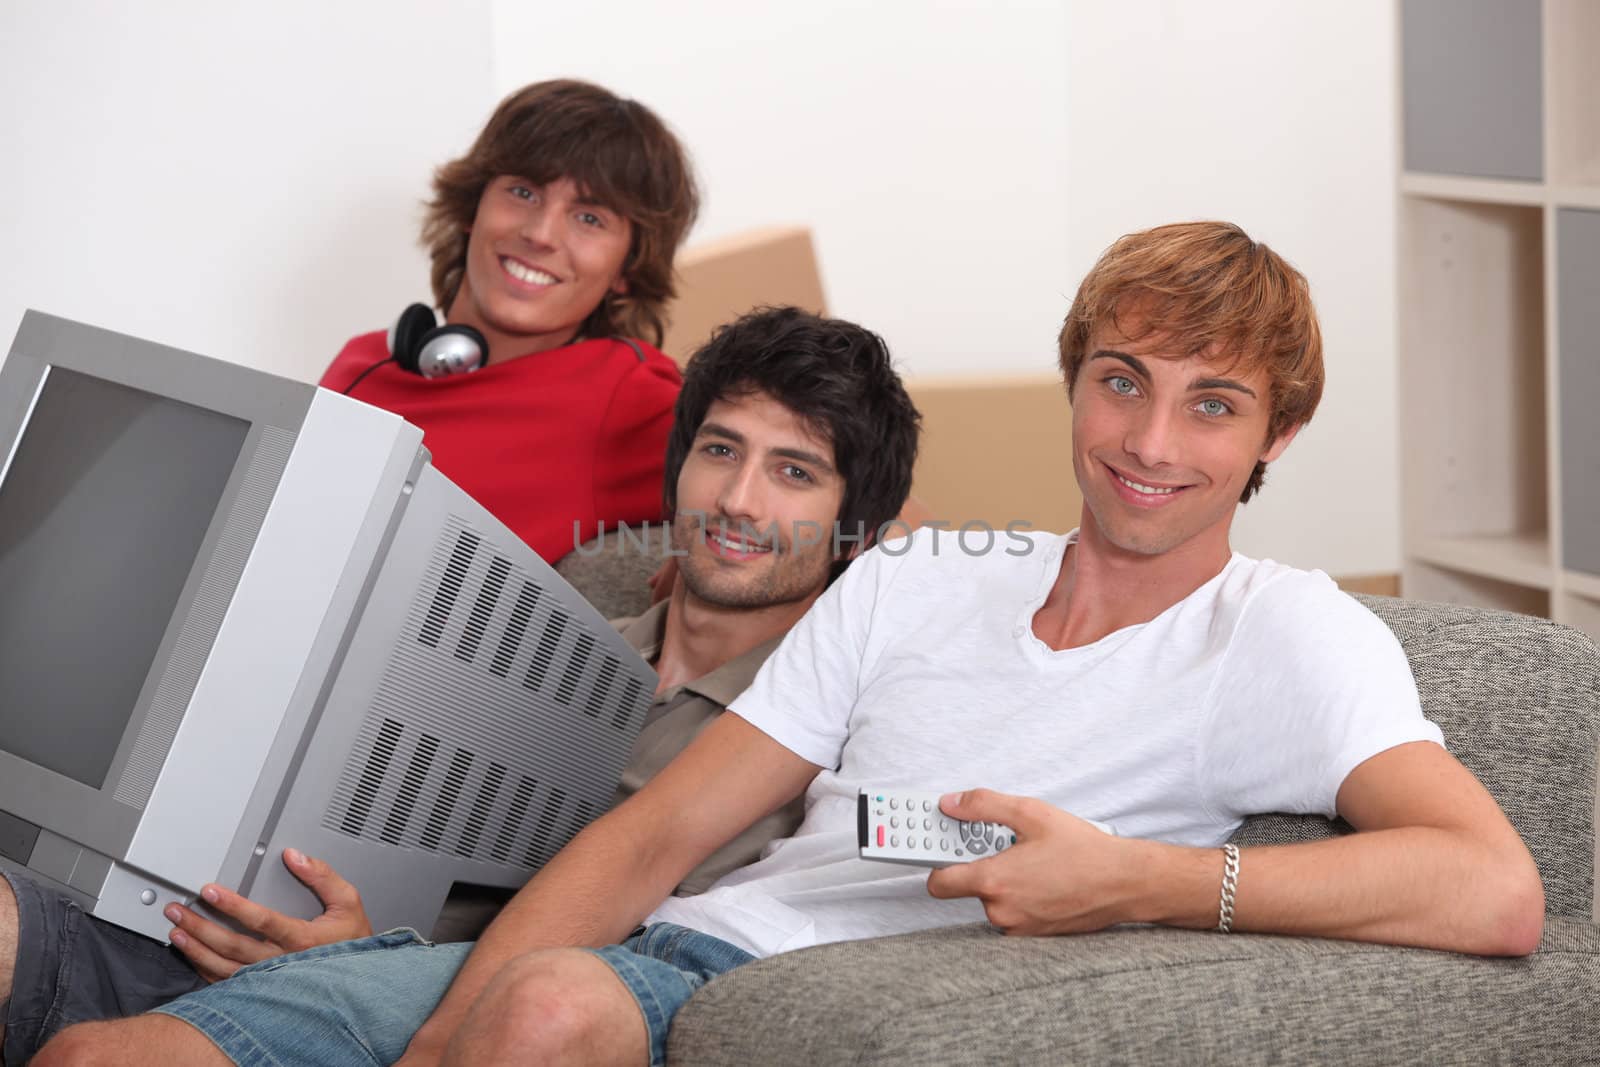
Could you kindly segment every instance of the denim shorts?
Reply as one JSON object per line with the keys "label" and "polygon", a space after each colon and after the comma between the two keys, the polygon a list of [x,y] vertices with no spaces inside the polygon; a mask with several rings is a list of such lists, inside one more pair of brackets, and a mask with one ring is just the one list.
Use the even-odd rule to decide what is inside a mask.
{"label": "denim shorts", "polygon": [[[411,930],[398,930],[355,941],[321,947],[243,968],[229,979],[154,1009],[192,1024],[241,1067],[292,1067],[299,1064],[394,1064],[442,998],[473,946],[469,943],[430,945]],[[641,929],[620,945],[590,950],[613,969],[636,999],[649,1030],[652,1064],[664,1063],[667,1032],[678,1008],[708,980],[754,958],[727,942],[672,924],[660,923]]]}
{"label": "denim shorts", "polygon": [[83,912],[73,901],[16,873],[0,871],[10,884],[17,903],[18,941],[12,993],[4,1018],[5,1036],[0,1060],[13,1065],[25,1064],[58,1030],[75,1023],[104,1020],[141,1013],[207,984],[179,952],[167,945],[129,931]]}

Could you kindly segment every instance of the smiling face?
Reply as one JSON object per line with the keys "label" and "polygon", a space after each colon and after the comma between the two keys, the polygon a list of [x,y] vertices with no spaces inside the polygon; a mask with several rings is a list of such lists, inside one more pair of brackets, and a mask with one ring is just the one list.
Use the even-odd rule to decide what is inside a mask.
{"label": "smiling face", "polygon": [[631,226],[627,219],[587,198],[571,179],[561,178],[541,186],[513,176],[498,176],[485,186],[470,230],[463,281],[446,315],[449,322],[474,326],[484,333],[495,360],[554,348],[568,343],[607,294],[627,291],[622,272],[630,248]]}
{"label": "smiling face", "polygon": [[1073,463],[1089,519],[1102,541],[1125,552],[1148,556],[1165,553],[1182,546],[1225,557],[1228,552],[1228,532],[1242,490],[1258,461],[1272,463],[1290,443],[1297,427],[1272,442],[1267,441],[1271,396],[1266,370],[1245,374],[1226,358],[1185,356],[1169,335],[1155,334],[1133,342],[1109,324],[1093,332],[1073,390]]}
{"label": "smiling face", "polygon": [[672,529],[673,549],[680,554],[679,570],[689,594],[709,604],[744,609],[811,601],[826,587],[833,558],[831,536],[844,493],[844,478],[837,472],[832,444],[788,408],[761,391],[712,401],[687,453],[677,480],[677,510]]}

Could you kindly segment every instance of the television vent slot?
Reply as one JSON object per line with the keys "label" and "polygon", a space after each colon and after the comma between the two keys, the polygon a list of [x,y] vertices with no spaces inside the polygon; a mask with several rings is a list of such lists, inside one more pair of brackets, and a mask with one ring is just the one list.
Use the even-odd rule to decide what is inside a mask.
{"label": "television vent slot", "polygon": [[490,669],[494,675],[503,678],[508,674],[511,664],[521,647],[525,634],[541,595],[539,587],[528,581],[524,581],[513,608],[507,625],[492,661]]}
{"label": "television vent slot", "polygon": [[620,668],[620,662],[608,654],[603,662],[584,708],[584,713],[592,718],[597,718],[604,707],[617,673]]}
{"label": "television vent slot", "polygon": [[473,803],[460,837],[456,852],[463,857],[470,857],[476,852],[482,832],[494,805],[507,772],[504,766],[492,762]]}
{"label": "television vent slot", "polygon": [[364,830],[375,798],[391,764],[394,751],[402,734],[403,727],[393,720],[385,719],[362,772],[354,794],[341,825],[344,832],[360,835]]}
{"label": "television vent slot", "polygon": [[529,690],[538,691],[543,688],[544,678],[553,661],[555,651],[566,629],[567,620],[563,615],[552,618],[542,634],[522,684]]}
{"label": "television vent slot", "polygon": [[590,633],[581,633],[558,686],[557,697],[561,704],[570,706],[578,684],[588,666],[595,644],[595,638]]}
{"label": "television vent slot", "polygon": [[407,767],[399,792],[394,801],[380,837],[389,844],[399,844],[402,836],[409,823],[423,784],[426,780],[439,746],[439,740],[429,735],[422,735]]}
{"label": "television vent slot", "polygon": [[644,696],[643,687],[637,678],[630,677],[625,687],[623,697],[618,703],[613,713],[612,724],[618,730],[626,730],[634,710],[639,707]]}
{"label": "television vent slot", "polygon": [[455,655],[464,662],[470,662],[475,658],[486,629],[503,590],[511,565],[509,561],[500,557],[495,557],[472,608],[467,625],[458,643]]}
{"label": "television vent slot", "polygon": [[418,638],[421,643],[429,647],[437,647],[446,622],[452,613],[468,570],[482,541],[478,536],[470,531],[462,531],[458,538]]}
{"label": "television vent slot", "polygon": [[552,788],[524,856],[524,866],[533,869],[554,854],[557,846],[552,837],[555,825],[565,801],[565,792],[558,788]]}
{"label": "television vent slot", "polygon": [[576,836],[592,822],[596,816],[595,808],[586,801],[579,801],[576,818],[572,830],[572,836]]}
{"label": "television vent slot", "polygon": [[471,753],[457,749],[451,760],[438,796],[433,806],[419,840],[422,847],[431,850],[436,850],[454,811],[474,758]]}
{"label": "television vent slot", "polygon": [[381,626],[399,625],[402,640],[388,647],[383,673],[320,817],[324,828],[372,842],[374,847],[407,849],[453,862],[483,862],[517,870],[540,865],[611,802],[615,774],[623,768],[655,683],[614,632],[555,585],[537,565],[524,564],[513,546],[457,515],[426,544],[414,546],[422,572],[409,581],[402,618],[381,620]]}
{"label": "television vent slot", "polygon": [[535,789],[535,783],[524,776],[519,781],[506,817],[491,853],[497,861],[506,862],[509,856],[511,847],[522,826]]}

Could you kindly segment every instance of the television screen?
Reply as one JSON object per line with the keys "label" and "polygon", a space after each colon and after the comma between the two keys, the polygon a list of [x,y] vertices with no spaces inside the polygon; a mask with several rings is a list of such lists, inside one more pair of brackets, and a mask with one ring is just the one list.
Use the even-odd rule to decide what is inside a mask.
{"label": "television screen", "polygon": [[244,420],[55,366],[48,374],[0,487],[0,651],[0,749],[100,789],[250,428]]}

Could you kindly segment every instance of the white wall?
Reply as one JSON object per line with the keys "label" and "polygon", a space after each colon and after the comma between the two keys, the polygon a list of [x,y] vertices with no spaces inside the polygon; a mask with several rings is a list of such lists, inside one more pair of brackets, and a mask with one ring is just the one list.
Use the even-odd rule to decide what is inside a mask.
{"label": "white wall", "polygon": [[566,5],[480,0],[444,8],[417,0],[243,7],[179,0],[157,5],[28,0],[0,6],[0,152],[0,340],[29,305],[302,378],[313,378],[350,333],[385,325],[403,304],[426,295],[426,266],[413,238],[431,167],[464,147],[500,95],[532,80],[572,74],[649,102],[691,145],[707,195],[697,239],[782,220],[814,226],[831,309],[880,330],[911,375],[1044,372],[1052,365],[1054,336],[1078,279],[1117,234],[1177,218],[1231,217],[1281,251],[1310,275],[1323,314],[1331,374],[1325,406],[1237,526],[1241,549],[1347,574],[1399,569],[1394,383],[1393,18],[1390,0],[1288,5],[1268,0],[1006,0],[761,3],[702,0]]}
{"label": "white wall", "polygon": [[1052,366],[1054,337],[1078,282],[1102,249],[1122,233],[1177,219],[1220,217],[1238,221],[1308,273],[1322,312],[1331,372],[1328,396],[1314,423],[1273,472],[1269,490],[1241,513],[1235,542],[1244,551],[1345,574],[1396,571],[1399,559],[1394,379],[1394,12],[1388,0],[1313,5],[1261,0],[1021,0],[931,4],[920,0],[764,5],[721,0],[552,7],[493,0],[495,67],[499,91],[565,72],[598,80],[659,110],[691,146],[708,195],[698,239],[772,222],[801,221],[814,226],[830,309],[881,331],[909,374],[930,375],[1044,372]]}
{"label": "white wall", "polygon": [[470,142],[493,98],[487,7],[481,0],[441,7],[416,0],[245,5],[176,0],[151,5],[88,0],[20,0],[0,7],[0,250],[0,359],[24,308],[33,307],[296,377],[314,379],[348,336],[387,324],[408,301],[427,297],[425,260],[415,245],[417,209],[434,165]]}
{"label": "white wall", "polygon": [[877,329],[911,373],[964,373],[1037,368],[1045,357],[1070,284],[1060,266],[1066,222],[1066,15],[1059,0],[991,0],[933,4],[923,0],[824,0],[787,4],[726,0],[685,0],[669,6],[634,0],[601,5],[531,5],[515,0],[494,0],[496,74],[501,91],[563,73],[590,78],[647,103],[676,129],[690,148],[704,184],[705,204],[696,239],[776,222],[802,222],[813,227],[830,311]]}
{"label": "white wall", "polygon": [[1223,218],[1235,221],[1280,252],[1307,275],[1321,316],[1329,382],[1317,416],[1270,473],[1266,491],[1242,510],[1234,528],[1236,549],[1342,575],[1399,570],[1398,451],[1396,428],[1395,223],[1396,123],[1394,6],[1386,0],[1315,4],[1243,0],[1197,4],[1174,0],[1074,0],[1069,4],[1065,57],[1069,90],[1066,274],[1080,278],[1103,248],[1122,233],[1178,219]]}

